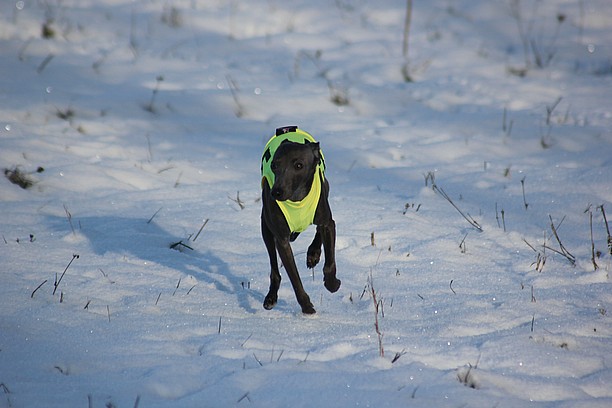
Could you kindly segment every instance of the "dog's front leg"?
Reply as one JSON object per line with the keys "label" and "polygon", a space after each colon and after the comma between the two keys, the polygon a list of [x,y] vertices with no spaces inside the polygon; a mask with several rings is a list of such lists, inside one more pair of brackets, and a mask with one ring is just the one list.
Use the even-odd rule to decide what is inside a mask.
{"label": "dog's front leg", "polygon": [[316,313],[308,295],[305,291],[302,284],[294,258],[290,243],[288,236],[287,238],[277,238],[275,242],[279,255],[288,275],[294,290],[297,300],[301,307],[304,314],[312,314]]}
{"label": "dog's front leg", "polygon": [[336,233],[335,222],[332,218],[330,222],[320,228],[323,242],[323,247],[325,255],[325,261],[323,269],[324,277],[324,285],[332,294],[340,288],[341,282],[336,276],[335,247]]}
{"label": "dog's front leg", "polygon": [[307,251],[307,267],[310,269],[314,268],[320,261],[322,240],[321,235],[321,231],[322,227],[317,226],[317,228],[315,236]]}
{"label": "dog's front leg", "polygon": [[279,271],[274,237],[263,218],[263,216],[261,225],[262,235],[269,257],[271,269],[270,278],[270,286],[269,291],[264,300],[263,306],[266,310],[270,310],[276,305],[278,297],[278,292],[281,280],[281,276]]}

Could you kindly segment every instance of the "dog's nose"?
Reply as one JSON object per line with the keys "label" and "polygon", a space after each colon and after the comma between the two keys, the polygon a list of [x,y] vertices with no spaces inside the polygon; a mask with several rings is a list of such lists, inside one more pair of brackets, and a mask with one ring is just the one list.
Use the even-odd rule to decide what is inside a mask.
{"label": "dog's nose", "polygon": [[271,194],[275,199],[279,200],[283,195],[283,190],[279,188],[273,188],[271,192]]}

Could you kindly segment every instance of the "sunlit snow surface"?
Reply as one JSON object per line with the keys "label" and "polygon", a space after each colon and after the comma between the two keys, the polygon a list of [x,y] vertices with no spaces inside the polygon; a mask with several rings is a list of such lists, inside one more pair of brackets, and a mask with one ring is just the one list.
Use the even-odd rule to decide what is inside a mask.
{"label": "sunlit snow surface", "polygon": [[[352,407],[612,407],[612,265],[604,214],[612,224],[612,5],[607,1],[414,1],[408,47],[409,83],[402,74],[405,1],[381,1],[27,0],[0,3],[0,168],[28,177],[34,184],[25,190],[2,176],[0,185],[0,407]],[[276,127],[295,124],[316,136],[325,152],[333,213],[338,227],[337,260],[341,289],[332,295],[323,288],[321,265],[310,271],[305,266],[306,249],[314,231],[308,230],[293,245],[303,282],[318,312],[314,317],[303,316],[284,273],[277,308],[267,312],[261,306],[268,287],[269,261],[259,232],[261,150]]]}

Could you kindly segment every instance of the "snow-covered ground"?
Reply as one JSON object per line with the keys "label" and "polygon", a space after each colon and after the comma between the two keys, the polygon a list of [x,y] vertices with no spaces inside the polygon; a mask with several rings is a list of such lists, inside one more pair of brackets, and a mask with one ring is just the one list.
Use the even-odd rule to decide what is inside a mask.
{"label": "snow-covered ground", "polygon": [[[501,1],[439,0],[413,3],[407,58],[402,55],[406,1],[278,0],[233,1],[211,0],[14,0],[0,2],[0,166],[7,177],[0,178],[0,407],[467,407],[612,407],[612,258],[607,228],[612,221],[612,7],[608,0]],[[318,137],[326,156],[334,217],[338,226],[337,259],[341,290],[332,295],[323,288],[321,265],[310,271],[305,266],[305,250],[314,231],[305,232],[293,245],[304,283],[318,312],[314,317],[302,316],[285,274],[278,305],[270,312],[261,307],[268,285],[269,264],[259,229],[261,151],[275,127],[296,124]],[[34,184],[26,190],[10,182],[8,176],[29,178]],[[411,82],[401,73],[406,61]]]}

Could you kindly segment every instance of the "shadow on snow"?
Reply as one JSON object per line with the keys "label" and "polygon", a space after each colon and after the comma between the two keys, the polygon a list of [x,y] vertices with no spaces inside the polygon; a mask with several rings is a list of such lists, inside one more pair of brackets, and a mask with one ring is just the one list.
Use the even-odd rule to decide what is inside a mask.
{"label": "shadow on snow", "polygon": [[[249,298],[254,298],[258,304],[264,295],[245,290],[244,284],[248,279],[243,279],[233,273],[229,265],[223,260],[211,252],[198,250],[194,243],[186,239],[175,236],[162,228],[153,221],[149,222],[145,219],[110,216],[86,217],[78,219],[78,232],[86,237],[95,253],[100,256],[109,253],[124,254],[128,256],[160,265],[194,277],[199,282],[203,282],[214,285],[216,289],[236,296],[239,306],[249,313],[255,313],[255,309],[249,304]],[[51,217],[51,224],[55,230],[66,231],[66,219],[59,217]],[[175,249],[171,249],[171,245],[181,242],[194,250],[178,244],[185,250],[181,252]]]}

